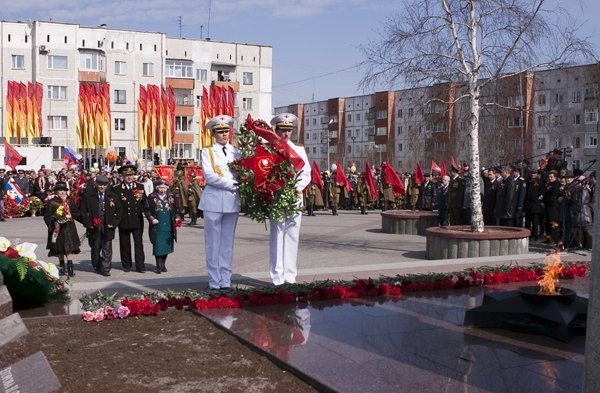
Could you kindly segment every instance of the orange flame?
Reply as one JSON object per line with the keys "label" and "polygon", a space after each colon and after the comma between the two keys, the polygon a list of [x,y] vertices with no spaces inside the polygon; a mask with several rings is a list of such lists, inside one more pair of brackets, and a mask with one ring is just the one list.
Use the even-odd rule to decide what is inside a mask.
{"label": "orange flame", "polygon": [[559,276],[561,269],[560,252],[554,252],[545,257],[545,261],[546,265],[544,269],[544,274],[540,280],[538,281],[539,289],[538,293],[544,295],[557,295],[561,294],[556,290],[556,285],[559,281]]}

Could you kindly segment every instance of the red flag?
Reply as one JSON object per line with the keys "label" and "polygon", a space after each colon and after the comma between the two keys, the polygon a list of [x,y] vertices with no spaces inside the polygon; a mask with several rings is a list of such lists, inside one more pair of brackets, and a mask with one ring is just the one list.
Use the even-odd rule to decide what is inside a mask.
{"label": "red flag", "polygon": [[273,148],[290,161],[292,165],[298,171],[302,169],[304,165],[304,160],[281,138],[271,130],[262,128],[254,124],[254,123],[249,113],[248,115],[246,123],[249,130],[253,131],[257,135],[265,139]]}
{"label": "red flag", "polygon": [[405,194],[405,188],[403,182],[395,171],[391,164],[387,163],[382,163],[382,171],[384,174],[387,184],[391,185],[393,193],[396,195],[401,195]]}
{"label": "red flag", "polygon": [[442,176],[442,177],[447,175],[447,172],[445,160],[442,160],[441,165],[440,172],[440,176]]}
{"label": "red flag", "polygon": [[377,200],[378,191],[376,186],[375,183],[371,169],[368,163],[365,163],[365,180],[366,184],[369,189],[371,196],[371,200],[373,201]]}
{"label": "red flag", "polygon": [[185,179],[188,184],[191,183],[191,173],[193,172],[198,180],[200,185],[203,186],[205,185],[205,181],[202,169],[200,166],[185,166],[184,169]]}
{"label": "red flag", "polygon": [[161,179],[166,180],[171,185],[174,178],[174,172],[175,166],[169,165],[156,165],[154,168]]}
{"label": "red flag", "polygon": [[432,160],[431,167],[431,172],[441,172],[441,169],[434,160]]}
{"label": "red flag", "polygon": [[14,170],[19,163],[23,158],[14,147],[11,146],[8,141],[5,141],[5,150],[4,165],[11,167]]}
{"label": "red flag", "polygon": [[456,162],[454,156],[452,156],[451,159],[451,169],[456,169],[454,170],[459,171],[459,167]]}
{"label": "red flag", "polygon": [[419,163],[417,161],[416,165],[415,174],[415,183],[418,184],[422,184],[424,181],[424,175]]}
{"label": "red flag", "polygon": [[343,185],[349,193],[350,189],[351,191],[351,186],[344,172],[343,167],[339,162],[340,161],[336,161],[337,170],[336,171],[336,184],[339,185]]}
{"label": "red flag", "polygon": [[317,185],[322,192],[323,186],[323,182],[321,177],[319,168],[316,162],[313,160],[312,164],[311,177],[311,182]]}

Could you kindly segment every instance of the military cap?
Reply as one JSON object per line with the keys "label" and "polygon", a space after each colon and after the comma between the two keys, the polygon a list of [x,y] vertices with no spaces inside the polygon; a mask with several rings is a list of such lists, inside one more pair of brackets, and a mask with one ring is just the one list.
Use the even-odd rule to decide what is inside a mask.
{"label": "military cap", "polygon": [[210,129],[215,132],[229,130],[232,125],[234,120],[231,116],[225,115],[220,115],[213,118],[206,124],[206,128]]}
{"label": "military cap", "polygon": [[109,179],[104,175],[99,175],[95,177],[95,182],[101,184],[107,184],[109,183]]}
{"label": "military cap", "polygon": [[63,181],[58,181],[54,186],[54,191],[68,191],[67,183]]}
{"label": "military cap", "polygon": [[128,165],[124,165],[119,168],[118,171],[121,175],[135,175],[137,171],[137,170],[136,166],[130,164]]}
{"label": "military cap", "polygon": [[293,114],[289,113],[283,113],[279,114],[272,118],[271,125],[277,130],[292,130],[297,120],[297,116]]}
{"label": "military cap", "polygon": [[16,172],[19,174],[23,174],[26,172],[22,169],[20,169]]}

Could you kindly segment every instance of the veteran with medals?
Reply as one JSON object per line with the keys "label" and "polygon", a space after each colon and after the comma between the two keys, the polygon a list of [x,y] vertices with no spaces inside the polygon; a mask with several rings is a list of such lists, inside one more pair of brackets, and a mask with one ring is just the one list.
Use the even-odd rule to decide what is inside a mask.
{"label": "veteran with medals", "polygon": [[[272,280],[275,285],[280,285],[286,283],[295,283],[297,272],[297,258],[299,238],[302,215],[299,211],[287,219],[282,221],[276,221],[270,218],[270,249],[269,253],[270,267],[270,273]],[[297,174],[297,180],[296,187],[298,198],[298,205],[302,207],[303,201],[303,191],[311,181],[311,167],[304,147],[295,145],[290,139],[292,133],[297,119],[295,115],[288,113],[284,113],[276,116],[270,121],[276,134],[285,141],[304,162],[304,165]]]}
{"label": "veteran with medals", "polygon": [[215,117],[207,123],[206,127],[212,130],[212,134],[215,139],[213,146],[202,149],[201,158],[201,163],[206,183],[198,208],[204,212],[204,234],[206,262],[209,279],[209,290],[230,289],[232,271],[234,239],[240,208],[240,200],[237,183],[228,164],[241,157],[240,152],[228,142],[234,118],[226,115],[221,115]]}

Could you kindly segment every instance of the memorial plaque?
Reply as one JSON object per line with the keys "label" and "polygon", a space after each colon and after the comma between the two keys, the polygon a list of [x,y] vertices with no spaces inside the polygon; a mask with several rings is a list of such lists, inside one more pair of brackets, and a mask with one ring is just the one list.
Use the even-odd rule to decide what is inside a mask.
{"label": "memorial plaque", "polygon": [[59,381],[49,364],[45,356],[42,352],[38,352],[30,356],[1,370],[0,371],[0,393],[56,393],[60,391],[61,386]]}
{"label": "memorial plaque", "polygon": [[17,341],[22,338],[28,335],[28,331],[21,318],[19,314],[16,313],[11,315],[0,320],[0,350],[4,351],[4,346],[10,343]]}
{"label": "memorial plaque", "polygon": [[0,284],[0,318],[4,318],[9,316],[9,315],[13,314],[13,306],[12,299],[10,295],[6,286]]}

